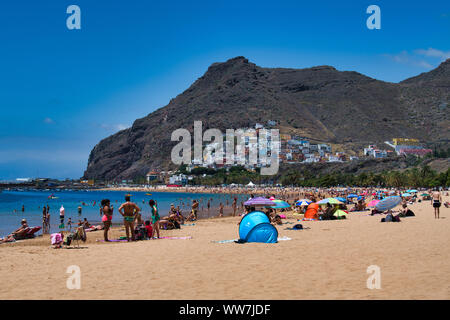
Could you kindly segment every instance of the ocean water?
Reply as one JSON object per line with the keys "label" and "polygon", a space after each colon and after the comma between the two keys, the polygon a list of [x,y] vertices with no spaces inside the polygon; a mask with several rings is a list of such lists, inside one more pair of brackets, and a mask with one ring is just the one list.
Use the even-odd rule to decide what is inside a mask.
{"label": "ocean water", "polygon": [[[92,224],[101,224],[100,203],[102,199],[109,199],[114,208],[112,223],[122,223],[123,219],[118,210],[126,194],[130,193],[132,196],[131,200],[141,208],[144,220],[150,219],[149,199],[157,200],[160,215],[163,216],[167,214],[172,203],[181,209],[185,217],[190,211],[193,198],[200,202],[198,214],[199,218],[218,215],[218,207],[221,201],[229,212],[234,196],[238,199],[238,212],[240,213],[240,204],[248,199],[249,195],[179,193],[180,192],[151,192],[150,196],[143,192],[107,191],[94,191],[62,191],[58,192],[38,191],[4,191],[0,193],[0,236],[2,237],[17,229],[20,225],[21,218],[27,219],[29,226],[42,226],[42,216],[43,206],[50,205],[50,218],[51,232],[57,232],[60,224],[59,211],[62,204],[65,209],[65,219],[66,227],[68,218],[72,218],[72,227],[76,226],[79,220],[86,218]],[[212,198],[210,211],[207,210],[207,200]],[[77,208],[82,205],[82,212],[79,216]],[[48,199],[52,193],[58,199]],[[25,209],[22,213],[22,204]]]}

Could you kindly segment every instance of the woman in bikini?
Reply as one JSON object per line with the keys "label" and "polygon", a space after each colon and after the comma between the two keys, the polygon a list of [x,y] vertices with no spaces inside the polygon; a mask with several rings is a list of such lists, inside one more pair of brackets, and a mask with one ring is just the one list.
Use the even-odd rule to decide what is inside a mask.
{"label": "woman in bikini", "polygon": [[108,237],[108,232],[111,226],[112,220],[113,210],[110,206],[110,201],[109,199],[105,199],[101,201],[101,203],[102,221],[104,225],[104,238],[105,242],[109,242]]}

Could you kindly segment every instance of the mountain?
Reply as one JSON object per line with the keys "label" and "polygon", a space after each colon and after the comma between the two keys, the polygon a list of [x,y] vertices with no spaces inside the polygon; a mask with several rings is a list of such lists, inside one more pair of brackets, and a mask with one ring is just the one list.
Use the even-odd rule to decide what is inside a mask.
{"label": "mountain", "polygon": [[339,71],[330,66],[320,66],[304,69],[264,68],[255,65],[243,57],[236,57],[225,62],[212,64],[203,76],[196,81],[184,92],[171,100],[169,104],[134,122],[131,128],[119,132],[99,142],[91,152],[84,178],[108,180],[128,179],[144,175],[150,170],[158,170],[176,167],[170,163],[170,151],[176,143],[170,141],[171,133],[177,128],[185,128],[193,132],[194,121],[203,120],[203,130],[210,128],[226,129],[252,127],[257,123],[265,123],[269,120],[277,120],[281,133],[294,133],[319,142],[328,142],[345,150],[356,151],[366,144],[381,143],[394,137],[416,138],[428,142],[443,141],[449,138],[450,70],[450,59],[443,63],[436,69],[397,84],[380,81],[352,71]]}

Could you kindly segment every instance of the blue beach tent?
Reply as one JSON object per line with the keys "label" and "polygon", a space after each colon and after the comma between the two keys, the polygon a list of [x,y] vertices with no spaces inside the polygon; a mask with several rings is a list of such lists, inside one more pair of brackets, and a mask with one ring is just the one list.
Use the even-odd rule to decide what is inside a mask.
{"label": "blue beach tent", "polygon": [[255,211],[245,215],[242,219],[239,225],[239,236],[241,242],[248,242],[271,243],[276,243],[278,238],[278,232],[276,228],[271,224],[269,219],[265,213],[259,211]]}

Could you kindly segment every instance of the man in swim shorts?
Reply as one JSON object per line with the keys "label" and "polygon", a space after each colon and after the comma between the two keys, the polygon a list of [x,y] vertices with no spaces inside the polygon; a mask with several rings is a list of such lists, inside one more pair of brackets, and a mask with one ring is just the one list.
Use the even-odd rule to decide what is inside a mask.
{"label": "man in swim shorts", "polygon": [[131,202],[131,196],[126,194],[125,199],[125,203],[123,203],[120,207],[118,211],[124,218],[124,225],[125,225],[127,241],[130,241],[130,233],[131,231],[131,235],[132,241],[135,241],[134,226],[135,215],[140,212],[140,209],[135,203]]}
{"label": "man in swim shorts", "polygon": [[440,209],[439,209],[441,205],[442,201],[442,197],[440,192],[439,192],[437,188],[435,188],[435,189],[432,193],[432,198],[431,202],[434,209],[434,211],[435,219],[439,219]]}

